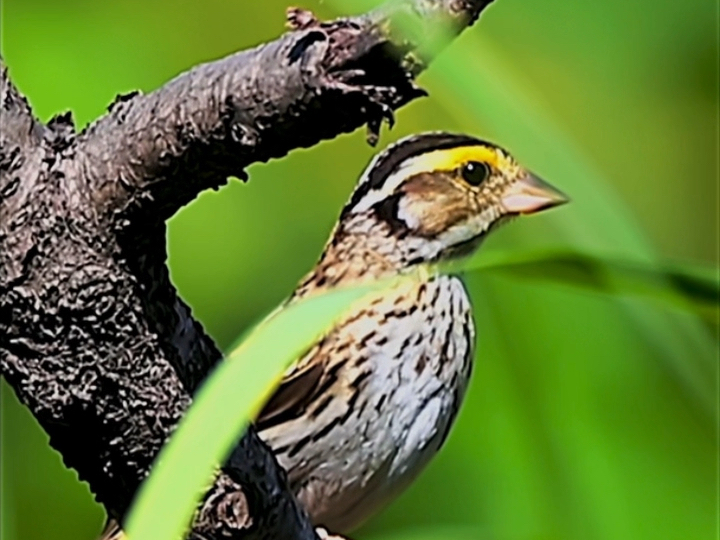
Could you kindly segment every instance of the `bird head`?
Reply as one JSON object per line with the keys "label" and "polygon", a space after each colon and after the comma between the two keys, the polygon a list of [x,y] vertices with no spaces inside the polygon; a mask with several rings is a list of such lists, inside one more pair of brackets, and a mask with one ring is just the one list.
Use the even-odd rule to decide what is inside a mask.
{"label": "bird head", "polygon": [[344,231],[371,237],[379,234],[386,237],[377,240],[401,252],[407,262],[432,262],[468,253],[477,247],[484,237],[499,224],[514,216],[534,213],[569,201],[565,195],[524,168],[506,151],[495,145],[469,136],[444,133],[425,133],[403,139],[376,156],[364,172],[350,200],[342,212],[340,223]]}

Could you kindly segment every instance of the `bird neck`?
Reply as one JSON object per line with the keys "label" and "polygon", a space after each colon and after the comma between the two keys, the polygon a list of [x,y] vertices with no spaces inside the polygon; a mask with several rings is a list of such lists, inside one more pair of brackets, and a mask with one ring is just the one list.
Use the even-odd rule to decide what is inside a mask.
{"label": "bird neck", "polygon": [[303,280],[297,288],[293,297],[300,298],[320,290],[346,285],[364,283],[398,274],[416,264],[424,262],[423,250],[418,248],[422,244],[429,244],[428,240],[409,237],[405,234],[400,234],[387,223],[370,215],[360,214],[341,221],[335,229],[316,266]]}

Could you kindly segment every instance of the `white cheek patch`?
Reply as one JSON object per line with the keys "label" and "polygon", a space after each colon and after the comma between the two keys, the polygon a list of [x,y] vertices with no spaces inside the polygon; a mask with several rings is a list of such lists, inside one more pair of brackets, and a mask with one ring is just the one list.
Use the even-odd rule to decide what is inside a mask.
{"label": "white cheek patch", "polygon": [[397,213],[397,218],[401,220],[406,224],[409,229],[413,230],[417,229],[420,225],[420,219],[411,210],[412,206],[407,204],[409,203],[405,198],[399,201]]}

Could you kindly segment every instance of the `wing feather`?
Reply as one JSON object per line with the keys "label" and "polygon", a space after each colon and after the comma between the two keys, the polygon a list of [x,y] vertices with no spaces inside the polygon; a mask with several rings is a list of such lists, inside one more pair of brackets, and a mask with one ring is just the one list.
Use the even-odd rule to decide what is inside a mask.
{"label": "wing feather", "polygon": [[263,408],[256,421],[255,426],[260,431],[299,417],[304,414],[308,406],[312,403],[323,378],[325,368],[324,363],[303,362],[286,374],[276,391]]}

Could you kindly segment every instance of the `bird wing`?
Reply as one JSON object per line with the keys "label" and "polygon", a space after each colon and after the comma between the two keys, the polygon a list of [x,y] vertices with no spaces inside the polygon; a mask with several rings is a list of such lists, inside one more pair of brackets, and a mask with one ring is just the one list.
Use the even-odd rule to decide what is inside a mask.
{"label": "bird wing", "polygon": [[255,426],[260,431],[301,416],[306,410],[309,404],[314,401],[325,372],[325,362],[319,362],[307,361],[307,356],[288,371],[275,392],[265,405],[256,419]]}

